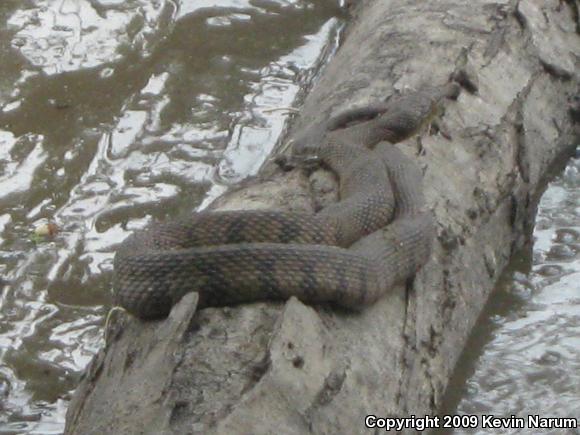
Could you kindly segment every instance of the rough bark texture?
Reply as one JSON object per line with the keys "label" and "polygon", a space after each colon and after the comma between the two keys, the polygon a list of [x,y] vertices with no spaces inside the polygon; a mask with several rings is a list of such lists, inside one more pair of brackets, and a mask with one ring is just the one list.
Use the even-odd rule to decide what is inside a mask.
{"label": "rough bark texture", "polygon": [[[305,305],[293,298],[284,304],[263,303],[195,312],[196,295],[186,297],[165,321],[144,324],[119,312],[108,325],[106,346],[95,358],[74,397],[67,416],[67,434],[214,433],[268,434],[363,433],[365,415],[401,416],[435,413],[463,344],[511,254],[528,241],[543,177],[552,163],[572,149],[578,136],[578,105],[580,44],[577,2],[552,0],[480,1],[367,0],[359,4],[343,44],[308,97],[294,131],[304,128],[309,121],[321,122],[338,109],[386,97],[405,87],[444,83],[459,65],[467,70],[477,93],[463,92],[457,102],[448,102],[442,123],[452,139],[440,134],[422,136],[420,156],[416,139],[397,145],[423,167],[426,198],[436,215],[438,234],[432,258],[411,284],[398,288],[374,306],[358,314]],[[270,207],[306,210],[312,209],[308,178],[296,171],[285,174],[270,168],[266,179],[233,192],[216,205],[221,209]],[[317,173],[310,181],[319,192],[333,185],[329,178]]]}

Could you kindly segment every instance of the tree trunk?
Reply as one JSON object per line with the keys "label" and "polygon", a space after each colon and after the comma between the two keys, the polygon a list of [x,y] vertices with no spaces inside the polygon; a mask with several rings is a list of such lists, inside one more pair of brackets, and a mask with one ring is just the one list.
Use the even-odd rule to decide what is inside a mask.
{"label": "tree trunk", "polygon": [[[427,134],[396,145],[423,167],[425,195],[437,221],[437,237],[431,258],[412,282],[395,289],[373,306],[357,314],[306,305],[294,298],[285,303],[258,303],[196,312],[196,295],[188,295],[173,310],[168,320],[145,323],[115,311],[107,330],[107,344],[94,359],[75,394],[67,415],[67,434],[201,433],[206,434],[299,434],[362,433],[367,415],[407,417],[435,413],[469,332],[512,254],[529,242],[538,198],[550,167],[573,149],[579,134],[579,72],[578,2],[553,0],[483,1],[364,0],[358,4],[342,45],[307,98],[293,132],[327,119],[336,110],[386,98],[398,90],[444,84],[453,73],[467,88],[456,101],[446,101],[439,134]],[[284,173],[269,166],[261,178],[217,201],[216,208],[289,208],[295,210],[312,210],[309,179],[298,171]],[[330,182],[318,174],[310,182]]]}

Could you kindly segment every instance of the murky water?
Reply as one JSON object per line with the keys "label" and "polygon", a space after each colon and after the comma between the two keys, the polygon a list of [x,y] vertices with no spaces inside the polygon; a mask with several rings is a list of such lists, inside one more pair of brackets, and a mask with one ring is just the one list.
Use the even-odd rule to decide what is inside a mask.
{"label": "murky water", "polygon": [[[0,279],[0,433],[62,433],[68,397],[82,371],[101,344],[103,317],[109,307],[111,261],[114,248],[128,233],[154,219],[183,215],[207,205],[230,185],[258,171],[282,132],[287,114],[277,109],[291,105],[316,72],[321,52],[333,46],[338,26],[336,1],[317,0],[1,0],[0,9]],[[533,267],[527,271],[525,259],[494,295],[488,317],[481,325],[468,357],[459,364],[469,378],[463,390],[459,375],[450,402],[462,413],[579,415],[580,262],[580,163],[576,159],[545,194],[538,219]],[[58,224],[59,232],[52,239],[32,235],[32,230],[49,221]]]}
{"label": "murky water", "polygon": [[[110,303],[110,276],[114,247],[133,230],[156,218],[184,215],[211,202],[231,184],[257,172],[282,133],[287,113],[276,109],[291,106],[317,69],[321,53],[333,46],[339,26],[339,3],[326,0],[1,0],[0,5],[0,278],[0,317],[0,433],[61,434],[68,397],[82,371],[102,343],[102,323]],[[32,230],[50,221],[57,224],[60,230],[52,239],[32,235]]]}
{"label": "murky water", "polygon": [[[504,280],[494,292],[462,358],[458,364],[457,374],[450,387],[445,413],[526,417],[533,414],[542,417],[580,417],[580,154],[570,161],[563,173],[550,183],[540,202],[534,234],[533,254],[520,256],[505,274]],[[555,429],[541,433],[565,434],[579,434],[579,428],[574,430]],[[495,431],[494,433],[535,433],[539,431],[526,427],[523,432],[515,430]],[[475,433],[491,433],[481,429]]]}

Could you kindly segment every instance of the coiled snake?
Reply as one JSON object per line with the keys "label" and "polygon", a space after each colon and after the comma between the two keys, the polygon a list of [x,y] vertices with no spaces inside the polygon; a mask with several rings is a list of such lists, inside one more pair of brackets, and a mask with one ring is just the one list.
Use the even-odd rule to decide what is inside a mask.
{"label": "coiled snake", "polygon": [[[307,131],[294,145],[294,155],[299,158],[312,157],[335,172],[339,179],[339,201],[315,214],[267,210],[200,212],[187,221],[155,224],[128,237],[120,246],[114,259],[114,295],[116,303],[142,319],[166,317],[173,305],[187,293],[194,291],[199,293],[199,307],[220,306],[260,300],[283,300],[293,296],[308,302],[328,302],[354,309],[373,303],[397,283],[413,276],[429,257],[433,238],[433,220],[430,212],[425,210],[421,172],[415,163],[390,144],[411,136],[433,115],[441,98],[457,96],[457,85],[450,84],[436,91],[419,91],[370,108],[347,111],[331,119],[324,129]],[[346,249],[361,238],[354,248]]]}

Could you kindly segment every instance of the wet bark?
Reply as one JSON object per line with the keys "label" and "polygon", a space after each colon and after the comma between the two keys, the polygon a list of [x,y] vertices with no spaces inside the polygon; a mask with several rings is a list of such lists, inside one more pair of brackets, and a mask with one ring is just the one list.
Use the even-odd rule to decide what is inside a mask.
{"label": "wet bark", "polygon": [[[358,314],[305,305],[294,298],[285,303],[261,303],[195,312],[196,295],[190,295],[176,306],[167,320],[145,324],[116,311],[108,325],[106,347],[95,357],[75,393],[67,417],[67,434],[220,433],[361,433],[366,415],[403,416],[435,414],[464,342],[511,255],[529,242],[537,200],[545,177],[552,165],[573,150],[578,137],[580,41],[576,3],[553,0],[423,2],[419,0],[366,0],[358,4],[342,45],[308,96],[290,135],[313,122],[320,122],[342,108],[384,99],[398,90],[445,83],[453,73],[472,92],[464,91],[456,101],[446,102],[439,133],[426,134],[397,145],[423,167],[425,194],[437,220],[437,238],[431,259],[410,284],[396,288],[374,306]],[[312,210],[312,191],[334,190],[334,180],[319,172],[310,179],[298,171],[284,173],[269,166],[261,178],[217,201],[216,208],[283,208]]]}

